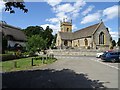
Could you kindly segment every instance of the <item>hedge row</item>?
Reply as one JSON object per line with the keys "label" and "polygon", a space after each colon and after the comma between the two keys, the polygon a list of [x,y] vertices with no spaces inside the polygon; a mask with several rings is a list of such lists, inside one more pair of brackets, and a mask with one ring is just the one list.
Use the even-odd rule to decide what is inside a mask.
{"label": "hedge row", "polygon": [[17,59],[19,57],[14,56],[16,55],[8,54],[2,54],[4,55],[0,56],[1,59],[2,57],[2,61],[5,61]]}

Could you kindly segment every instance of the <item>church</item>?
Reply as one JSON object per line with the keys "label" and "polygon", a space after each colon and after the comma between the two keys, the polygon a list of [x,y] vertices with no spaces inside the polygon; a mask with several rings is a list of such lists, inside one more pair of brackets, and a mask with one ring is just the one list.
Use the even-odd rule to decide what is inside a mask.
{"label": "church", "polygon": [[99,49],[103,48],[102,49],[106,48],[109,49],[109,46],[110,48],[112,38],[109,32],[108,28],[107,28],[102,20],[98,23],[84,28],[76,31],[74,32],[72,32],[72,20],[68,22],[68,21],[63,20],[63,22],[60,22],[60,26],[61,30],[57,33],[56,43],[56,47],[61,49],[70,48],[79,48],[94,49]]}

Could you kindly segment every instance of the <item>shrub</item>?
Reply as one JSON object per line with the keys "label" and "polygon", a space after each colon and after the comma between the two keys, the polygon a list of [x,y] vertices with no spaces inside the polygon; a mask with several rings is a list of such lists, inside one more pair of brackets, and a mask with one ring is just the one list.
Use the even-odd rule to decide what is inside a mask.
{"label": "shrub", "polygon": [[2,54],[2,56],[1,55],[0,57],[2,57],[2,62],[3,61],[12,60],[18,58],[14,55],[10,54]]}

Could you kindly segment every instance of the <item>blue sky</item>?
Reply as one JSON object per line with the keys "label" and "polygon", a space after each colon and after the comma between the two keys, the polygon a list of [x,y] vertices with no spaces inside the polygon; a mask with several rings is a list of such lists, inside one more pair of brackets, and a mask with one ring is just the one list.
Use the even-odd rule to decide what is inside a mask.
{"label": "blue sky", "polygon": [[[86,2],[82,0],[79,0],[75,2],[62,2],[62,0],[55,0],[57,1],[51,0],[47,0],[44,2],[25,2],[26,8],[30,9],[28,13],[24,13],[20,10],[19,9],[15,9],[15,14],[11,14],[1,9],[4,9],[4,4],[3,6],[1,1],[0,4],[0,13],[2,14],[2,18],[0,18],[1,20],[5,21],[9,24],[14,26],[19,27],[23,29],[28,27],[29,26],[34,26],[38,25],[43,27],[44,29],[46,26],[50,26],[53,30],[53,34],[57,33],[60,30],[59,23],[63,18],[67,18],[68,22],[71,18],[73,22],[73,31],[79,30],[80,29],[94,24],[99,23],[101,19],[103,20],[105,25],[109,28],[111,36],[117,41],[118,35],[118,3],[116,2]],[[53,1],[55,2],[52,2]]]}

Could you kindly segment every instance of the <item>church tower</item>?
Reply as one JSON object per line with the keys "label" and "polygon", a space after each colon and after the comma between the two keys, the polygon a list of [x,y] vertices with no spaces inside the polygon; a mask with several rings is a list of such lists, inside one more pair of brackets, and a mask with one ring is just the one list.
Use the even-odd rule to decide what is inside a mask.
{"label": "church tower", "polygon": [[64,18],[62,23],[62,20],[60,23],[61,32],[72,32],[72,20],[68,22],[67,20],[66,22]]}

